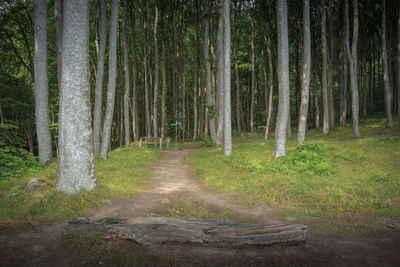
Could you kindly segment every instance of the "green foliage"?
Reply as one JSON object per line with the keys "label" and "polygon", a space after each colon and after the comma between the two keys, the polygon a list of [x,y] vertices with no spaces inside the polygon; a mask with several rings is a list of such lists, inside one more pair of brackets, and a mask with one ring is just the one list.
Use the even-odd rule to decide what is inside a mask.
{"label": "green foliage", "polygon": [[15,178],[19,178],[33,171],[38,170],[42,167],[41,166],[36,157],[30,153],[22,149],[7,146],[2,142],[0,140],[0,180]]}

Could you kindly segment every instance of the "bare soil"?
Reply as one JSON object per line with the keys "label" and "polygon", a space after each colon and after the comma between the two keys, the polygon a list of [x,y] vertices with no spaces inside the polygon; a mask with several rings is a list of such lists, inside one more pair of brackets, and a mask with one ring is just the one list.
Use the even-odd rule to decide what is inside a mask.
{"label": "bare soil", "polygon": [[[361,236],[345,237],[325,233],[310,227],[305,244],[286,246],[254,247],[250,248],[217,248],[204,246],[184,245],[161,245],[145,247],[151,253],[156,253],[166,257],[175,256],[184,259],[184,265],[188,264],[207,266],[315,266],[400,266],[400,222],[389,220],[387,228]],[[228,210],[239,218],[245,217],[254,222],[275,224],[280,223],[291,223],[302,222],[296,217],[282,216],[278,209],[266,206],[250,207],[240,204],[236,199],[234,193],[219,193],[211,192],[202,187],[195,178],[194,173],[186,162],[186,157],[194,150],[171,150],[164,153],[162,159],[153,166],[153,175],[145,189],[141,191],[134,201],[109,202],[106,207],[93,213],[89,218],[96,219],[108,217],[121,217],[128,218],[149,215],[157,215],[160,210],[166,209],[183,201],[194,201],[214,210]],[[64,223],[55,223],[50,225],[40,225],[6,233],[0,232],[0,266],[69,266],[65,253],[60,248],[59,242]]]}

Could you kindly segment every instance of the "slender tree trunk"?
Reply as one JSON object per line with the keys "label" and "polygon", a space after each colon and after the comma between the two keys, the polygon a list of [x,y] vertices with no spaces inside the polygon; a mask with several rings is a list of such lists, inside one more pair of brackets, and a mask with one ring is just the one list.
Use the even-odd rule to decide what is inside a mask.
{"label": "slender tree trunk", "polygon": [[397,24],[397,39],[398,37],[397,44],[397,87],[398,105],[397,112],[398,110],[398,115],[399,125],[400,123],[400,4],[399,6]]}
{"label": "slender tree trunk", "polygon": [[217,43],[218,46],[217,51],[217,81],[218,103],[218,121],[217,134],[216,145],[219,146],[223,145],[223,141],[224,129],[223,131],[224,123],[224,80],[223,76],[224,66],[224,62],[223,51],[224,47],[223,16],[223,0],[221,0],[219,10],[220,11],[218,24]]}
{"label": "slender tree trunk", "polygon": [[345,12],[346,34],[346,51],[349,63],[350,69],[350,77],[352,93],[352,110],[353,128],[353,132],[356,137],[360,137],[359,129],[358,125],[359,113],[358,93],[357,78],[357,51],[358,31],[359,27],[358,20],[358,4],[357,0],[353,0],[354,15],[353,30],[352,47],[350,51],[349,36],[349,27],[348,4],[348,0],[346,0],[345,5]]}
{"label": "slender tree trunk", "polygon": [[158,97],[159,75],[159,61],[158,40],[157,32],[158,26],[158,21],[159,17],[158,13],[158,1],[156,0],[155,7],[155,14],[154,33],[154,37],[155,59],[155,72],[154,77],[155,75],[154,84],[153,106],[153,135],[154,137],[158,137]]}
{"label": "slender tree trunk", "polygon": [[304,141],[305,137],[306,128],[309,97],[310,72],[311,68],[311,44],[310,21],[310,0],[303,0],[303,49],[302,66],[301,89],[301,101],[299,121],[298,131],[297,146],[302,145]]}
{"label": "slender tree trunk", "polygon": [[254,135],[255,131],[254,130],[254,108],[255,88],[255,58],[254,33],[254,23],[252,18],[252,14],[250,15],[251,29],[251,78],[251,83],[250,102],[250,130],[252,135]]}
{"label": "slender tree trunk", "polygon": [[36,126],[39,156],[39,160],[43,165],[47,164],[53,160],[52,151],[50,129],[49,130],[48,99],[48,85],[47,62],[47,5],[46,0],[34,0],[34,35],[35,39],[34,69],[34,82],[35,110]]}
{"label": "slender tree trunk", "polygon": [[90,92],[88,79],[89,31],[89,0],[69,0],[64,3],[62,70],[59,121],[59,157],[58,161],[59,165],[59,179],[56,189],[71,194],[75,194],[81,191],[81,189],[90,190],[96,186],[96,180],[93,147],[93,139],[91,122]]}
{"label": "slender tree trunk", "polygon": [[139,139],[140,135],[138,119],[137,98],[137,63],[135,43],[135,28],[136,22],[134,14],[135,10],[134,9],[134,0],[130,1],[130,16],[131,28],[132,32],[131,35],[132,41],[131,39],[132,45],[132,128],[134,139],[137,142]]}
{"label": "slender tree trunk", "polygon": [[212,113],[215,108],[214,97],[211,86],[211,67],[209,53],[209,3],[206,3],[205,6],[204,30],[204,44],[203,48],[204,52],[204,56],[206,71],[206,80],[207,102],[207,106],[208,112],[206,119],[208,121],[211,140],[213,145],[217,144],[216,143],[215,115]]}
{"label": "slender tree trunk", "polygon": [[124,131],[125,143],[125,148],[129,148],[130,144],[130,127],[129,110],[130,88],[130,77],[128,57],[128,44],[126,30],[127,19],[128,7],[128,0],[125,0],[122,32],[123,42],[124,63],[125,79],[125,83],[124,106],[124,127],[125,133]]}
{"label": "slender tree trunk", "polygon": [[322,75],[321,79],[322,85],[323,110],[323,135],[325,135],[329,134],[330,129],[329,128],[329,108],[327,82],[327,52],[326,29],[326,19],[325,0],[321,0],[322,14],[321,27],[322,49]]}
{"label": "slender tree trunk", "polygon": [[97,73],[95,95],[95,100],[93,125],[94,145],[94,153],[99,155],[101,136],[101,126],[102,104],[103,100],[102,99],[103,86],[104,72],[104,58],[105,54],[107,33],[106,32],[107,21],[106,14],[106,4],[105,0],[98,0],[99,10],[99,29],[100,29],[97,64]]}
{"label": "slender tree trunk", "polygon": [[100,149],[99,153],[99,157],[103,159],[107,159],[108,155],[109,148],[109,144],[111,140],[111,131],[114,111],[115,95],[116,82],[117,64],[117,37],[118,17],[118,13],[119,5],[118,0],[112,0],[111,18],[110,25],[109,57],[109,68],[108,87],[105,117],[102,134]]}
{"label": "slender tree trunk", "polygon": [[224,18],[223,22],[224,32],[224,155],[229,157],[232,153],[232,143],[231,120],[231,80],[230,57],[231,43],[230,32],[230,0],[224,0],[223,10]]}
{"label": "slender tree trunk", "polygon": [[385,0],[383,1],[382,26],[382,60],[384,76],[384,90],[385,108],[387,120],[387,127],[391,128],[393,127],[393,123],[391,111],[391,95],[389,83],[389,77],[390,79],[388,64],[388,58],[386,44],[386,19],[385,4]]}
{"label": "slender tree trunk", "polygon": [[277,18],[278,38],[277,42],[278,46],[278,73],[279,95],[279,99],[277,120],[275,132],[275,143],[273,155],[277,157],[285,156],[286,152],[286,135],[289,112],[290,99],[289,88],[289,49],[288,34],[287,5],[286,0],[277,0]]}
{"label": "slender tree trunk", "polygon": [[264,139],[266,141],[268,140],[269,132],[271,127],[271,123],[273,115],[273,95],[274,83],[273,76],[274,78],[273,71],[272,53],[271,42],[270,38],[268,35],[264,35],[264,36],[266,43],[268,58],[268,73],[269,89],[268,106],[267,117],[265,134]]}

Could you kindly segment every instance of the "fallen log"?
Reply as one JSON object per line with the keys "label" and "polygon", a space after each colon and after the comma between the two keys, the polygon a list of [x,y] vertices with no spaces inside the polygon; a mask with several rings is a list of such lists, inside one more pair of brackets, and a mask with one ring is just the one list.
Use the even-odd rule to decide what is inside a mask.
{"label": "fallen log", "polygon": [[109,239],[115,238],[129,240],[143,245],[172,243],[200,244],[213,246],[228,247],[265,246],[263,245],[298,243],[305,242],[306,238],[307,226],[299,224],[278,224],[274,225],[258,224],[243,224],[229,221],[213,220],[204,220],[188,218],[143,217],[129,219],[111,218],[107,218],[95,221],[84,218],[74,218],[69,220],[67,225],[64,229],[63,234],[67,236],[72,236],[82,234],[93,234],[102,238]]}

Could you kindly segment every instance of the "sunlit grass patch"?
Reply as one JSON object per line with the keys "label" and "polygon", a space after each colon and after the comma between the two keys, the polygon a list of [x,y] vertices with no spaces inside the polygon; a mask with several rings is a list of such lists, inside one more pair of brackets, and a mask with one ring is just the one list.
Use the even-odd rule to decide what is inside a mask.
{"label": "sunlit grass patch", "polygon": [[[195,152],[189,157],[189,161],[206,187],[210,189],[222,192],[236,192],[243,201],[255,204],[278,206],[283,212],[298,216],[308,223],[331,230],[351,233],[355,231],[362,231],[375,228],[381,217],[400,218],[400,136],[362,138],[358,139],[351,136],[351,124],[346,127],[340,128],[326,137],[319,136],[319,132],[314,130],[307,134],[307,140],[303,146],[295,148],[295,137],[287,139],[287,156],[276,159],[272,158],[273,144],[273,137],[266,143],[234,145],[232,157],[223,157],[222,148],[213,148]],[[365,121],[360,128],[373,137],[375,128]],[[385,128],[384,118],[377,120],[371,120],[371,124]],[[389,130],[378,128],[384,132],[394,132],[395,128]]]}
{"label": "sunlit grass patch", "polygon": [[34,175],[50,186],[28,192],[25,191],[26,184],[32,176],[0,181],[0,225],[13,225],[27,223],[47,222],[62,219],[73,216],[83,216],[90,211],[103,205],[109,200],[129,199],[134,198],[136,192],[145,182],[151,176],[151,171],[150,166],[156,162],[161,153],[159,149],[129,149],[117,149],[109,153],[109,160],[104,160],[96,159],[97,188],[89,192],[83,192],[73,196],[69,196],[63,193],[55,192],[55,188],[58,176],[58,165],[56,161]]}

